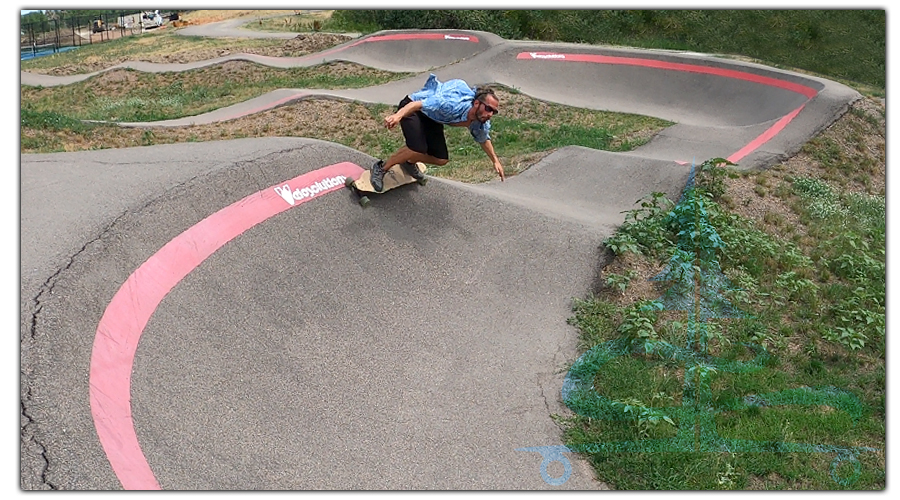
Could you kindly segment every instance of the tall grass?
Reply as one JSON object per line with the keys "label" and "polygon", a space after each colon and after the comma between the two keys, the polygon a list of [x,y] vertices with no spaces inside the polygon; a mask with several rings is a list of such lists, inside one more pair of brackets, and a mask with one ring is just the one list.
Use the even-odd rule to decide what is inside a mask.
{"label": "tall grass", "polygon": [[[718,489],[876,490],[885,488],[885,197],[842,190],[814,177],[787,177],[781,191],[802,222],[802,246],[768,233],[724,207],[728,171],[711,160],[703,165],[695,187],[688,190],[677,204],[658,193],[645,197],[641,208],[629,212],[625,222],[605,244],[619,258],[661,271],[652,295],[661,298],[621,304],[619,298],[633,283],[637,273],[610,274],[604,294],[576,301],[571,322],[580,329],[586,354],[574,364],[569,374],[585,381],[580,393],[572,390],[564,399],[575,415],[564,420],[567,447],[585,452],[601,479],[620,489],[714,490]],[[707,366],[705,377],[692,376],[690,371]]]}

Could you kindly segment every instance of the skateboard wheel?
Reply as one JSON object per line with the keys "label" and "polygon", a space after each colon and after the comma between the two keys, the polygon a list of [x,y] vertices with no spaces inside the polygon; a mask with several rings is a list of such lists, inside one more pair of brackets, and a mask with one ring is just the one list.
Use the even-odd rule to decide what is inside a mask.
{"label": "skateboard wheel", "polygon": [[418,184],[424,186],[426,185],[427,181],[427,177],[423,177],[422,179],[417,180]]}
{"label": "skateboard wheel", "polygon": [[360,198],[359,203],[364,208],[368,206],[370,202],[370,199],[366,196],[364,196]]}
{"label": "skateboard wheel", "polygon": [[353,185],[354,181],[352,178],[348,177],[345,180],[345,187],[349,188]]}

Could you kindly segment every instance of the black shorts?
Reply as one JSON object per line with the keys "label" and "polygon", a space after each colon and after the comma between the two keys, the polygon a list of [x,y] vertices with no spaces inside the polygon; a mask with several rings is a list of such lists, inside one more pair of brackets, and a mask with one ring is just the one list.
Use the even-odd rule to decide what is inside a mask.
{"label": "black shorts", "polygon": [[[449,158],[444,132],[443,125],[429,118],[419,110],[411,115],[403,118],[400,123],[408,148],[417,152],[427,154],[436,158],[445,160]],[[407,95],[398,105],[398,110],[412,101]]]}

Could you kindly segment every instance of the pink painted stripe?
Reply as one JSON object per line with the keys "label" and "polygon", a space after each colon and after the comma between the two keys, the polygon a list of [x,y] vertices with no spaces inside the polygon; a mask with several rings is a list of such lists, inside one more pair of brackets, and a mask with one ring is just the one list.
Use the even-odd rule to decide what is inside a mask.
{"label": "pink painted stripe", "polygon": [[780,88],[802,94],[808,98],[815,97],[818,92],[814,89],[804,85],[773,78],[740,71],[720,68],[669,62],[649,59],[607,56],[592,54],[564,54],[541,52],[523,52],[518,54],[517,59],[522,60],[561,61],[587,62],[605,64],[611,64],[637,66],[686,72],[707,74],[749,81]]}
{"label": "pink painted stripe", "polygon": [[[819,92],[807,86],[764,76],[733,70],[646,59],[606,56],[591,54],[564,54],[544,52],[523,52],[518,54],[517,59],[522,60],[565,61],[586,62],[606,64],[622,64],[669,70],[700,73],[738,79],[775,87],[799,93],[812,100]],[[805,104],[784,116],[762,134],[730,156],[728,160],[736,163],[771,139],[783,130],[796,116],[797,116]]]}
{"label": "pink painted stripe", "polygon": [[[317,197],[344,187],[342,177],[358,177],[363,169],[353,163],[342,162],[303,175],[251,195],[209,216],[170,241],[139,267],[125,282],[112,299],[99,323],[94,341],[90,369],[90,397],[91,411],[100,442],[116,475],[125,490],[156,490],[160,487],[138,443],[131,412],[131,376],[136,348],[147,322],[164,297],[188,274],[223,245],[252,227],[279,213]],[[322,185],[327,179],[332,186]]]}
{"label": "pink painted stripe", "polygon": [[784,129],[800,112],[805,106],[805,104],[781,118],[771,127],[762,134],[738,151],[727,158],[731,162],[736,163],[774,137]]}

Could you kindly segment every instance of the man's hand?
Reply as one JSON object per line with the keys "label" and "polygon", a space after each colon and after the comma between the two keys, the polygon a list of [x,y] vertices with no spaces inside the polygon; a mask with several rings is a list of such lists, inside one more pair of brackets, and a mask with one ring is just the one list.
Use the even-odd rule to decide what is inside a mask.
{"label": "man's hand", "polygon": [[389,129],[391,129],[397,125],[404,118],[422,109],[422,101],[411,101],[395,113],[385,117],[384,122],[385,126]]}
{"label": "man's hand", "polygon": [[385,117],[384,122],[386,128],[391,129],[399,123],[403,117],[399,112]]}
{"label": "man's hand", "polygon": [[494,169],[500,177],[503,182],[505,179],[504,171],[502,165],[493,148],[491,140],[486,140],[485,142],[480,144],[480,145],[483,150],[487,155],[493,164]]}

